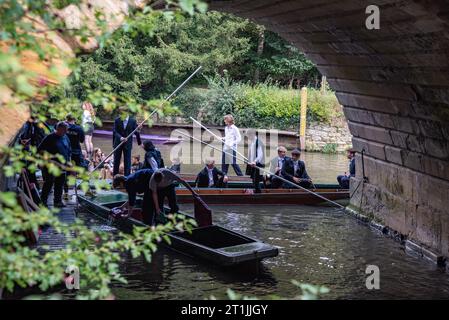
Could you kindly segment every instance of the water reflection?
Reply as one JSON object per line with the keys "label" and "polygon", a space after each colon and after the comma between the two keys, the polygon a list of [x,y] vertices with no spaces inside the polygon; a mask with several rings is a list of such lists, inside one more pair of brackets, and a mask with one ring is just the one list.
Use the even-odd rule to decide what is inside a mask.
{"label": "water reflection", "polygon": [[[279,247],[280,253],[278,257],[263,261],[261,272],[257,276],[237,274],[162,248],[154,256],[150,265],[143,260],[124,257],[121,270],[130,283],[114,285],[114,294],[120,299],[204,299],[213,295],[219,298],[225,298],[227,287],[245,295],[262,297],[274,294],[284,297],[293,297],[299,293],[297,288],[290,283],[292,279],[305,283],[324,285],[330,288],[331,292],[325,298],[332,299],[449,299],[449,276],[433,265],[426,262],[407,255],[402,245],[370,229],[353,218],[333,208],[327,207],[285,206],[213,206],[213,218],[216,223]],[[337,175],[347,171],[347,160],[344,155],[327,155],[315,153],[304,153],[307,169],[316,182],[334,183]],[[377,265],[380,269],[380,290],[368,290],[365,285],[366,276],[365,271],[368,264]],[[93,143],[108,153],[111,149],[110,139],[95,138]],[[182,173],[197,173],[203,165],[183,165]],[[169,155],[172,145],[158,145],[168,164]],[[134,152],[143,155],[143,149],[135,147]],[[188,212],[192,212],[191,206],[182,206]],[[97,228],[105,223],[97,221]]]}
{"label": "water reflection", "polygon": [[[120,268],[129,281],[127,285],[117,284],[113,290],[118,299],[204,299],[213,295],[219,298],[225,298],[227,287],[245,295],[262,297],[274,294],[285,297],[292,297],[298,294],[298,290],[291,283],[292,279],[305,283],[325,285],[332,291],[325,297],[331,299],[416,299],[420,298],[445,299],[449,298],[449,276],[438,268],[424,261],[407,255],[402,245],[370,229],[350,216],[330,208],[323,208],[300,206],[228,207],[224,206],[213,206],[214,222],[279,247],[280,253],[278,257],[266,260],[260,273],[247,275],[238,274],[180,254],[161,248],[153,258],[153,262],[149,264],[140,259],[124,258]],[[366,276],[365,271],[368,264],[378,265],[380,269],[380,290],[368,290],[365,285]],[[192,212],[191,206],[183,206],[184,211]]]}

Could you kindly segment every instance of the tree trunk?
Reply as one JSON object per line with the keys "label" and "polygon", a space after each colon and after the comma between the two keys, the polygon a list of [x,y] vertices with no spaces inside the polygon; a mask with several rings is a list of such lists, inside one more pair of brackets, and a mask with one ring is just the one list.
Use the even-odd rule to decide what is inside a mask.
{"label": "tree trunk", "polygon": [[289,87],[290,91],[293,87],[294,77],[292,77],[289,81],[288,89]]}
{"label": "tree trunk", "polygon": [[[256,54],[258,59],[262,56],[264,48],[265,38],[265,29],[263,26],[259,26],[257,27],[258,31],[258,43],[257,52]],[[260,68],[258,65],[255,70],[254,75],[253,81],[255,84],[259,82],[260,78]]]}
{"label": "tree trunk", "polygon": [[321,94],[325,94],[326,93],[326,89],[327,81],[326,76],[322,75],[321,86]]}

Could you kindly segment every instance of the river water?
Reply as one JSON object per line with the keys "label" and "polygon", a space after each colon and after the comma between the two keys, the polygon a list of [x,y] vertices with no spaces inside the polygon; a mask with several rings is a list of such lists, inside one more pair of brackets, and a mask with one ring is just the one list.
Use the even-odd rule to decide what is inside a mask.
{"label": "river water", "polygon": [[[306,164],[307,171],[315,183],[337,183],[336,176],[348,171],[348,161],[345,154],[333,154],[311,153],[304,152],[300,155]],[[218,166],[220,169],[221,158],[219,154],[206,147],[195,144],[190,146],[190,156],[181,164],[181,173],[198,173],[204,166],[204,155],[208,151],[212,151],[211,156],[216,158]],[[156,147],[160,150],[166,166],[169,166],[173,163],[169,160],[172,158],[171,153],[179,146],[168,144],[157,144]],[[112,143],[110,138],[94,137],[93,142],[95,148],[100,148],[107,156],[112,150]],[[144,149],[134,144],[132,155],[140,155],[142,162],[144,155]],[[275,155],[276,152],[274,147],[267,151],[267,154]],[[244,173],[246,165],[240,162],[240,167]],[[231,175],[236,175],[231,166],[228,173]]]}
{"label": "river water", "polygon": [[[264,260],[261,271],[258,275],[236,274],[162,248],[155,254],[151,263],[147,263],[141,259],[124,258],[120,271],[128,280],[128,284],[115,284],[113,290],[117,299],[203,299],[211,297],[226,298],[226,291],[229,287],[239,293],[250,296],[265,297],[274,294],[288,299],[300,293],[290,280],[329,287],[330,292],[322,297],[328,299],[449,299],[449,275],[439,268],[421,259],[408,255],[401,244],[390,239],[361,223],[353,217],[329,207],[283,206],[212,206],[214,222],[279,247],[280,253],[278,257]],[[316,181],[334,183],[336,175],[346,170],[347,162],[343,155],[304,154],[309,173]],[[367,275],[364,273],[368,265],[377,265],[380,271],[380,290],[368,290],[365,283]],[[103,222],[85,214],[84,218],[92,226],[103,227]],[[97,139],[93,141],[107,152],[110,142],[101,141],[104,146]],[[161,146],[162,153],[166,156],[170,146]],[[189,213],[193,211],[188,204],[181,208]],[[184,166],[188,169],[196,170],[195,166]]]}

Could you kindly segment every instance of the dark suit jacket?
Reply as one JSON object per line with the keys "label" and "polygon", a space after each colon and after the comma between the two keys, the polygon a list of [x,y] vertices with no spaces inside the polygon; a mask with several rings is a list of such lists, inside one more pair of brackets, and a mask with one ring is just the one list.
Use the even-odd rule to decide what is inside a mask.
{"label": "dark suit jacket", "polygon": [[355,165],[355,158],[352,158],[349,165],[349,172],[351,177],[355,177],[356,172]]}
{"label": "dark suit jacket", "polygon": [[298,167],[295,173],[294,170],[294,163],[293,159],[289,158],[284,164],[282,169],[281,172],[282,176],[286,179],[293,182],[293,177],[296,177],[302,179],[310,179],[309,175],[307,173],[304,162],[300,160],[298,160]]}
{"label": "dark suit jacket", "polygon": [[27,146],[31,145],[37,147],[42,141],[46,135],[45,136],[45,131],[41,128],[40,127],[38,123],[31,123],[27,121],[23,126],[21,129],[19,139],[22,140],[26,140],[30,139],[30,140],[27,145]]}
{"label": "dark suit jacket", "polygon": [[[126,138],[133,130],[137,128],[137,124],[136,119],[130,116],[127,125],[125,129],[123,125],[123,120],[119,117],[116,118],[114,122],[113,133],[113,148],[117,147],[120,143],[120,138],[122,137]],[[124,143],[123,148],[130,149],[132,148],[132,137],[129,138],[127,142]],[[142,144],[141,143],[140,133],[137,130],[135,133],[137,140],[138,145]]]}
{"label": "dark suit jacket", "polygon": [[[206,167],[201,171],[199,173],[195,181],[195,185],[198,187],[209,187],[209,178],[207,169]],[[224,173],[220,170],[218,168],[214,167],[213,171],[212,171],[214,183],[214,186],[216,186],[218,181],[219,181],[219,176],[224,178]]]}

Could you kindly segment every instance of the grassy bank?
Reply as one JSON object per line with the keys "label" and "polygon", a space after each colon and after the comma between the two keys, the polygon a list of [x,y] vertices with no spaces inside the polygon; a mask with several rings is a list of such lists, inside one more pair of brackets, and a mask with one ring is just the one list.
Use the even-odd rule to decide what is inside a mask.
{"label": "grassy bank", "polygon": [[[233,82],[226,78],[220,77],[209,79],[209,84],[207,88],[194,88],[187,90],[175,100],[174,104],[180,109],[182,116],[187,119],[191,116],[195,118],[199,118],[204,122],[211,125],[222,125],[222,116],[229,113],[234,115],[239,126],[244,127],[264,128],[268,129],[297,130],[299,124],[300,108],[300,90],[283,89],[271,84],[259,84],[254,86],[244,83]],[[308,110],[307,115],[308,121],[332,124],[336,119],[342,119],[343,114],[334,92],[329,90],[322,94],[318,89],[308,88]]]}

